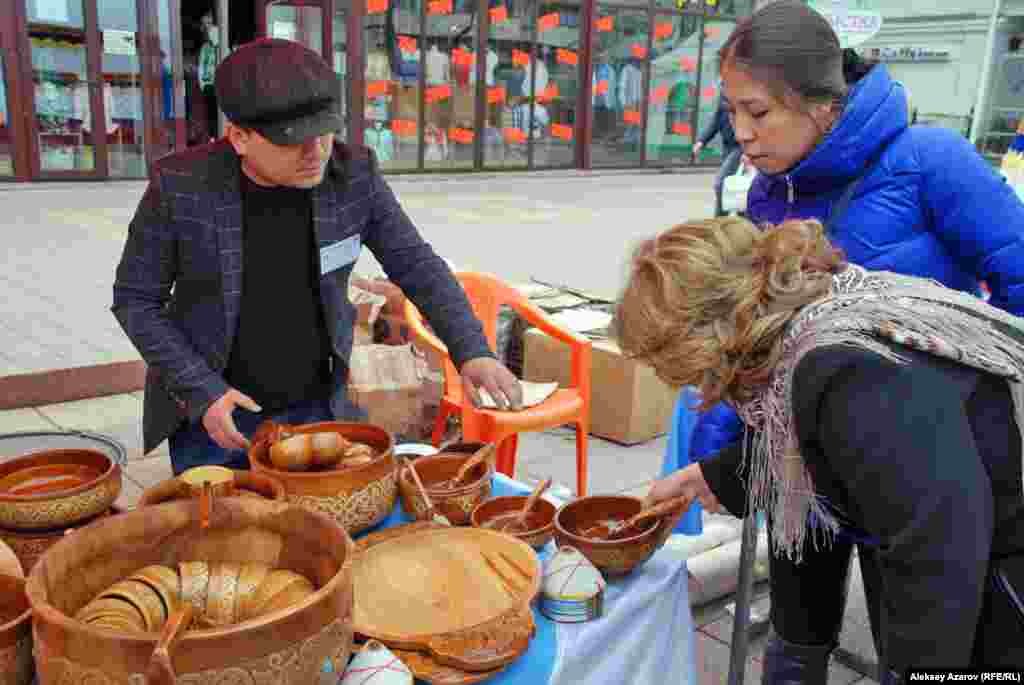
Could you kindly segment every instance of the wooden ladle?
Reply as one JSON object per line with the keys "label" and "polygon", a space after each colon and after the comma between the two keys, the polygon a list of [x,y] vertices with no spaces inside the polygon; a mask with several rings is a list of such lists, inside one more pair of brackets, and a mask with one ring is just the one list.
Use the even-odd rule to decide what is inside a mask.
{"label": "wooden ladle", "polygon": [[191,603],[185,602],[165,623],[147,669],[146,682],[152,685],[175,685],[177,679],[173,664],[173,650],[192,622],[194,610]]}
{"label": "wooden ladle", "polygon": [[552,478],[548,478],[541,481],[530,494],[521,510],[513,520],[509,524],[507,530],[511,531],[516,530],[523,531],[527,530],[527,518],[541,496],[550,486],[552,482]]}
{"label": "wooden ladle", "polygon": [[466,462],[464,462],[450,482],[453,489],[462,485],[467,481],[470,475],[475,468],[489,458],[493,454],[497,447],[497,443],[488,443],[474,452]]}
{"label": "wooden ladle", "polygon": [[639,532],[639,525],[648,520],[660,518],[678,513],[690,505],[692,499],[684,496],[680,496],[664,500],[643,510],[622,523],[614,523],[602,522],[580,532],[583,537],[600,540],[613,540],[620,539]]}
{"label": "wooden ladle", "polygon": [[437,511],[431,499],[416,470],[414,462],[410,461],[406,466],[410,471],[413,479],[417,486],[426,506],[428,517],[437,523],[447,526],[452,525],[449,519]]}

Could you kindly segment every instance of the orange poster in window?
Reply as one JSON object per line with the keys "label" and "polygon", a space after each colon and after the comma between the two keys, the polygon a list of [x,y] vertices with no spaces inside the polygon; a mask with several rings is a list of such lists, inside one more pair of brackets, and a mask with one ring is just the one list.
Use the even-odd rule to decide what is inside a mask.
{"label": "orange poster in window", "polygon": [[595,87],[595,95],[603,95],[607,93],[609,88],[609,84],[607,80],[602,79],[602,80],[596,82]]}
{"label": "orange poster in window", "polygon": [[388,7],[388,0],[367,0],[366,10],[368,14],[373,14],[382,13],[386,11]]}
{"label": "orange poster in window", "polygon": [[654,28],[654,36],[656,40],[668,38],[673,34],[674,28],[671,22],[657,23]]}
{"label": "orange poster in window", "polygon": [[559,124],[551,124],[551,133],[553,136],[567,141],[572,140],[573,136],[573,130],[572,126]]}
{"label": "orange poster in window", "polygon": [[505,103],[507,95],[505,87],[501,86],[489,88],[487,92],[487,101],[491,104],[496,104]]}
{"label": "orange poster in window", "polygon": [[626,124],[637,125],[641,125],[641,115],[640,111],[636,110],[625,110],[623,113],[623,120]]}
{"label": "orange poster in window", "polygon": [[465,144],[472,144],[474,137],[474,133],[472,130],[461,128],[449,128],[449,139],[456,143]]}
{"label": "orange poster in window", "polygon": [[513,49],[512,53],[513,65],[528,67],[530,63],[530,58],[529,53],[517,49]]}
{"label": "orange poster in window", "polygon": [[452,0],[431,0],[428,4],[427,13],[432,15],[451,14],[453,11],[453,5]]}
{"label": "orange poster in window", "polygon": [[409,36],[399,36],[398,41],[399,47],[402,52],[410,54],[414,54],[417,49],[417,43],[416,39]]}
{"label": "orange poster in window", "polygon": [[452,91],[450,85],[446,84],[427,88],[425,92],[425,101],[428,103],[432,103],[441,101],[451,97]]}
{"label": "orange poster in window", "polygon": [[651,103],[657,103],[667,101],[669,94],[669,89],[667,85],[661,85],[654,88],[651,93],[650,97]]}
{"label": "orange poster in window", "polygon": [[635,44],[631,46],[631,52],[633,56],[639,59],[644,59],[647,54],[647,50],[645,46],[639,44]]}
{"label": "orange poster in window", "polygon": [[526,134],[522,129],[506,127],[503,131],[504,138],[507,143],[514,144],[522,144],[526,142],[527,138]]}
{"label": "orange poster in window", "polygon": [[690,125],[686,123],[675,123],[672,127],[672,132],[675,134],[685,136],[692,136],[692,130]]}
{"label": "orange poster in window", "polygon": [[595,27],[598,32],[609,32],[614,30],[614,16],[607,16],[597,20],[595,23]]}
{"label": "orange poster in window", "polygon": [[537,95],[536,97],[538,101],[543,102],[553,100],[559,96],[559,90],[557,85],[558,84],[552,81],[547,86],[542,93]]}
{"label": "orange poster in window", "polygon": [[716,96],[717,92],[716,88],[713,86],[708,86],[702,90],[702,97],[707,100],[711,100]]}
{"label": "orange poster in window", "polygon": [[537,26],[540,33],[558,27],[560,24],[560,18],[559,13],[555,12],[546,14],[538,18]]}
{"label": "orange poster in window", "polygon": [[507,7],[503,6],[491,8],[489,12],[490,16],[490,21],[495,24],[501,23],[508,20],[508,12]]}
{"label": "orange poster in window", "polygon": [[366,83],[366,93],[368,98],[381,97],[385,96],[389,93],[390,87],[390,81],[384,80],[379,80]]}
{"label": "orange poster in window", "polygon": [[682,57],[680,60],[680,68],[685,72],[695,72],[697,67],[697,62],[695,58],[691,57]]}
{"label": "orange poster in window", "polygon": [[574,66],[578,64],[578,55],[574,51],[559,48],[556,52],[557,61],[563,64]]}
{"label": "orange poster in window", "polygon": [[396,135],[404,137],[415,137],[417,130],[417,121],[397,119],[392,121],[392,130]]}
{"label": "orange poster in window", "polygon": [[451,58],[453,64],[461,66],[472,66],[475,61],[475,57],[473,53],[461,48],[452,49]]}

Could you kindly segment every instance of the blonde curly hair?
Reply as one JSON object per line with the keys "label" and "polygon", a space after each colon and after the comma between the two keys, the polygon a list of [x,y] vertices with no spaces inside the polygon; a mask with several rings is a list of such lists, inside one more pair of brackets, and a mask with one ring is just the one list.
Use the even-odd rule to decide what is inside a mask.
{"label": "blonde curly hair", "polygon": [[791,221],[762,230],[745,219],[731,217],[684,223],[640,244],[632,256],[628,281],[620,297],[613,322],[613,334],[625,355],[650,364],[661,379],[674,387],[699,386],[705,410],[723,399],[735,403],[747,401],[760,386],[767,382],[780,355],[782,334],[788,322],[800,308],[830,292],[831,276],[846,265],[842,253],[831,245],[818,221]]}

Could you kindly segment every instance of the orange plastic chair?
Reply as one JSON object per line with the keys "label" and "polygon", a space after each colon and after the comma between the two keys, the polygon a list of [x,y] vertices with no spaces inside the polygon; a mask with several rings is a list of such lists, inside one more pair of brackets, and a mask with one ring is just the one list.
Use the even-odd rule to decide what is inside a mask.
{"label": "orange plastic chair", "polygon": [[492,349],[496,349],[496,335],[499,313],[502,305],[508,305],[529,323],[548,335],[570,346],[571,352],[570,387],[558,389],[541,404],[518,411],[501,411],[475,408],[463,392],[461,378],[450,357],[446,347],[425,325],[422,315],[410,300],[405,302],[405,318],[415,341],[433,349],[444,361],[444,391],[432,437],[435,446],[440,445],[449,415],[458,412],[461,416],[464,440],[470,442],[499,442],[496,459],[497,471],[513,477],[519,433],[540,430],[571,423],[576,427],[577,477],[577,495],[582,496],[586,493],[587,477],[587,447],[590,422],[591,366],[591,345],[590,341],[556,324],[519,292],[493,276],[470,272],[461,272],[456,275],[484,329],[485,335]]}

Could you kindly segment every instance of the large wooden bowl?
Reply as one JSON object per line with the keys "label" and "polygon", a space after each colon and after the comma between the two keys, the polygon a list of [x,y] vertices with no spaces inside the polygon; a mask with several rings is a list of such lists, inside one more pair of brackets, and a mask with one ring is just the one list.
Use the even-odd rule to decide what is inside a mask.
{"label": "large wooden bowl", "polygon": [[[476,466],[466,484],[458,488],[438,487],[438,484],[453,478],[461,466],[472,456],[468,454],[442,452],[438,454],[418,458],[413,462],[426,491],[437,511],[443,515],[454,525],[469,525],[472,511],[492,493],[493,467],[487,461]],[[399,490],[403,508],[408,515],[417,520],[429,519],[426,504],[407,465],[399,472]]]}
{"label": "large wooden bowl", "polygon": [[[0,539],[13,550],[25,572],[29,573],[39,559],[53,544],[94,519],[71,526],[49,530],[29,531],[0,530]],[[120,513],[121,510],[116,507],[112,507],[95,518]]]}
{"label": "large wooden bowl", "polygon": [[[538,549],[544,547],[553,537],[556,506],[549,501],[540,497],[525,521],[525,528],[511,530],[498,528],[499,531],[517,538]],[[497,520],[505,520],[521,511],[529,496],[501,496],[484,501],[475,508],[471,515],[471,525],[480,528],[489,528],[488,523]]]}
{"label": "large wooden bowl", "polygon": [[601,522],[612,520],[625,520],[643,510],[643,501],[637,497],[599,495],[581,498],[565,504],[559,508],[554,517],[554,537],[558,547],[567,546],[576,548],[606,575],[617,576],[627,574],[646,561],[662,546],[672,532],[665,520],[659,520],[639,534],[615,540],[602,540],[582,536],[580,532]]}
{"label": "large wooden bowl", "polygon": [[25,593],[25,583],[20,574],[0,576],[0,685],[31,685],[34,673],[34,666],[32,654],[31,609]]}
{"label": "large wooden bowl", "polygon": [[122,468],[108,456],[97,450],[83,449],[57,449],[43,451],[14,459],[0,464],[0,528],[15,530],[48,530],[67,527],[95,517],[108,510],[120,494],[122,486]]}
{"label": "large wooden bowl", "polygon": [[[204,477],[201,472],[210,474],[210,481],[216,496],[252,496],[281,501],[288,499],[284,487],[279,481],[262,473],[216,467],[197,467],[178,476],[159,483],[144,491],[138,503],[139,507],[150,506],[178,499],[192,499],[199,496],[201,488],[198,484]],[[189,479],[193,472],[197,477]]]}
{"label": "large wooden bowl", "polygon": [[182,561],[261,563],[303,574],[318,588],[312,595],[290,606],[230,626],[187,631],[171,650],[170,658],[178,683],[269,683],[285,685],[315,683],[326,659],[332,659],[339,673],[350,655],[352,634],[352,562],[355,548],[350,537],[332,519],[289,503],[254,498],[228,497],[214,500],[206,528],[200,527],[198,502],[181,500],[152,506],[95,521],[49,548],[28,576],[27,592],[34,614],[37,668],[41,685],[92,683],[99,685],[137,685],[155,682],[145,677],[161,635],[96,628],[70,617],[106,587],[151,564],[173,566]]}
{"label": "large wooden bowl", "polygon": [[377,453],[377,457],[368,464],[305,472],[294,472],[277,469],[269,462],[268,447],[265,442],[255,442],[248,452],[250,464],[254,472],[266,475],[280,482],[284,487],[290,501],[312,510],[324,513],[335,519],[345,530],[354,535],[383,521],[393,511],[397,496],[397,463],[394,453],[394,440],[389,432],[375,425],[361,423],[322,422],[293,427],[298,433],[336,432],[349,440],[370,445]]}

